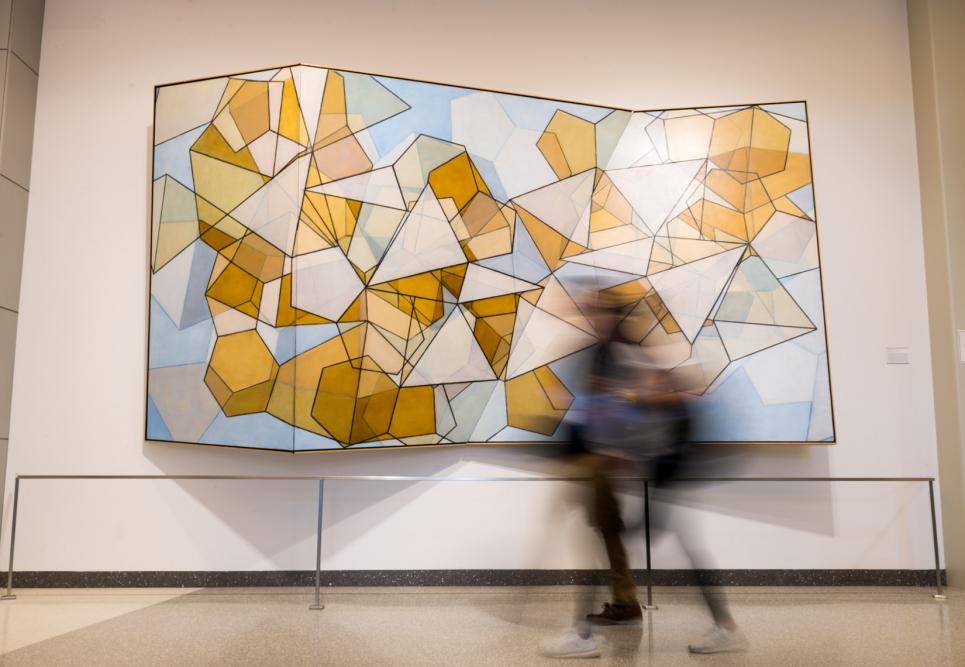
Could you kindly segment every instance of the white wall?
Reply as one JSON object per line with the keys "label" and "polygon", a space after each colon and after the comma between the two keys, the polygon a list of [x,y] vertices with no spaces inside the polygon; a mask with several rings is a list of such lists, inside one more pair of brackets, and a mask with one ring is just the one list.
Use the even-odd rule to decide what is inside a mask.
{"label": "white wall", "polygon": [[[809,106],[838,439],[837,446],[756,448],[748,474],[825,475],[933,475],[936,463],[912,97],[904,0],[780,3],[767,0],[660,2],[453,2],[376,0],[350,3],[243,0],[233,2],[48,0],[45,22],[15,380],[8,473],[104,473],[439,474],[528,473],[535,466],[506,448],[351,452],[299,456],[143,443],[149,165],[153,84],[299,61],[632,108],[652,108],[807,99]],[[42,570],[307,569],[313,564],[314,490],[312,483],[27,482],[23,490],[17,567]],[[486,568],[595,566],[599,550],[577,516],[552,513],[558,493],[551,484],[342,484],[327,489],[325,568]],[[924,485],[722,487],[702,496],[693,515],[704,520],[723,568],[928,568],[931,560],[927,494]],[[912,365],[885,366],[885,346],[910,346]],[[656,566],[681,566],[672,543],[655,551]]]}

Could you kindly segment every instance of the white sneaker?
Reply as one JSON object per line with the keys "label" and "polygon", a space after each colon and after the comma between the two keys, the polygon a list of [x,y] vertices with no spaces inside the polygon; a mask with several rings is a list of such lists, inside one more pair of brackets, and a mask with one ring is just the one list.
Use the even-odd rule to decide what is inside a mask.
{"label": "white sneaker", "polygon": [[734,652],[748,650],[748,641],[746,637],[739,629],[729,630],[716,625],[699,640],[688,647],[690,652],[700,654],[708,654],[726,652]]}
{"label": "white sneaker", "polygon": [[540,650],[544,656],[552,658],[597,658],[601,656],[603,639],[588,633],[584,636],[575,628],[570,628],[557,636],[545,639],[540,644]]}

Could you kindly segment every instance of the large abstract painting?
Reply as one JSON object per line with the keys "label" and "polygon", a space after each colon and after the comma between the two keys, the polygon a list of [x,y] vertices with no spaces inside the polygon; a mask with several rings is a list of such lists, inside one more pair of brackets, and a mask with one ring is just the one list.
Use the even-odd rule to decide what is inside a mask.
{"label": "large abstract painting", "polygon": [[147,439],[292,451],[469,443],[558,441],[596,338],[576,295],[589,284],[643,317],[635,338],[686,373],[704,416],[700,440],[730,442],[833,442],[834,436],[806,110],[804,102],[650,111],[631,111],[302,65],[156,87],[155,96]]}

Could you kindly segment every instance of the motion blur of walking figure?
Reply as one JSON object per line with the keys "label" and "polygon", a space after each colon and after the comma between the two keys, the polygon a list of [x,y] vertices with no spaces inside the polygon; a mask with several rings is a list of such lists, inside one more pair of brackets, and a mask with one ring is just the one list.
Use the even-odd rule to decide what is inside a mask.
{"label": "motion blur of walking figure", "polygon": [[[616,474],[650,477],[661,496],[673,493],[683,484],[677,481],[693,467],[695,449],[689,443],[695,416],[687,395],[675,386],[673,375],[658,362],[658,355],[633,339],[643,324],[604,293],[587,291],[579,305],[596,330],[599,340],[587,369],[584,391],[578,396],[568,416],[570,433],[566,454],[592,483],[587,514],[601,536],[609,562],[611,602],[605,603],[601,611],[587,614],[572,629],[542,643],[543,653],[553,657],[596,657],[601,654],[602,638],[591,631],[593,626],[640,625],[642,613],[622,536],[626,529],[615,490]],[[661,502],[652,514],[652,526],[661,534],[675,533],[698,575],[698,581],[714,622],[712,630],[688,648],[694,653],[712,653],[745,649],[746,640],[733,621],[725,597],[709,588],[703,571],[712,567],[710,555],[695,531],[683,529],[672,503]]]}
{"label": "motion blur of walking figure", "polygon": [[651,520],[652,535],[657,538],[670,534],[675,536],[689,560],[714,625],[704,636],[689,645],[689,650],[694,653],[714,653],[745,650],[747,646],[747,640],[732,617],[726,597],[721,591],[715,590],[707,572],[715,567],[714,559],[699,531],[680,516],[678,495],[686,492],[688,484],[680,479],[692,475],[695,470],[702,470],[705,476],[710,466],[710,459],[700,457],[699,449],[690,443],[698,415],[688,396],[677,388],[670,373],[664,369],[654,366],[647,374],[644,393],[632,398],[641,408],[660,416],[666,427],[667,449],[647,462],[648,476],[653,482],[657,502],[652,503]]}

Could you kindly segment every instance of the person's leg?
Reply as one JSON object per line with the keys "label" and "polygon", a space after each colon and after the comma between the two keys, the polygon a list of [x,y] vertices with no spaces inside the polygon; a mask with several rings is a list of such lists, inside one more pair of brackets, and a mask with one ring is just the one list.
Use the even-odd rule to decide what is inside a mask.
{"label": "person's leg", "polygon": [[673,499],[666,499],[666,488],[658,492],[662,497],[652,505],[652,523],[658,531],[672,531],[676,536],[694,571],[706,606],[713,619],[714,625],[712,629],[698,640],[687,647],[694,653],[714,653],[745,650],[748,644],[746,638],[738,628],[731,614],[727,598],[724,593],[714,586],[707,573],[715,567],[712,555],[702,538],[700,531],[695,525],[681,521],[679,509],[674,506]]}
{"label": "person's leg", "polygon": [[726,595],[710,582],[703,570],[698,569],[697,576],[697,582],[707,607],[713,619],[715,625],[730,630],[734,630],[737,626],[731,614]]}
{"label": "person's leg", "polygon": [[674,532],[695,573],[698,586],[715,625],[731,630],[737,627],[731,614],[726,595],[715,586],[708,573],[716,567],[715,560],[698,527],[692,523],[688,523],[681,520],[679,511],[672,509],[670,504],[660,503],[663,507],[658,511],[661,526]]}
{"label": "person's leg", "polygon": [[600,456],[591,461],[590,467],[594,498],[594,520],[602,535],[609,562],[613,600],[616,605],[638,605],[636,585],[629,568],[628,560],[621,536],[624,530],[624,525],[611,480],[608,462]]}

